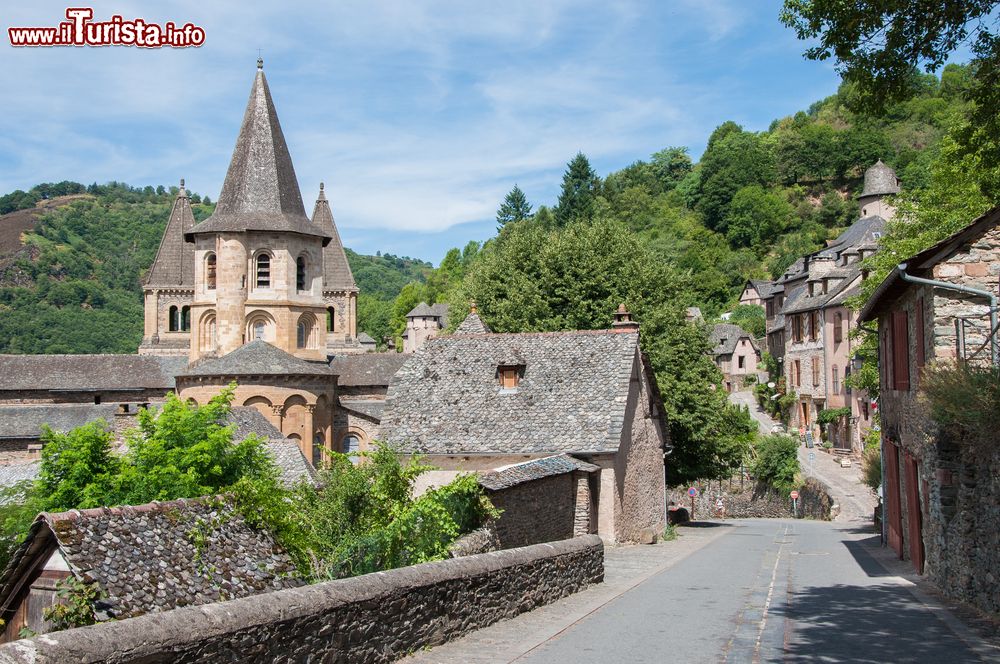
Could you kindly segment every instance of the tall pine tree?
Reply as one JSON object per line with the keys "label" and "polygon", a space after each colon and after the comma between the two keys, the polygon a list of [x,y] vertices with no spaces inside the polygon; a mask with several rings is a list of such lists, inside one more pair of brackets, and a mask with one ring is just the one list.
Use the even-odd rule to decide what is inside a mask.
{"label": "tall pine tree", "polygon": [[532,207],[528,201],[523,191],[515,184],[513,188],[506,196],[504,201],[498,209],[496,214],[498,232],[507,224],[527,219],[531,217],[531,213]]}
{"label": "tall pine tree", "polygon": [[585,155],[581,151],[569,163],[563,178],[562,189],[555,212],[556,224],[561,227],[576,219],[591,217],[600,181]]}

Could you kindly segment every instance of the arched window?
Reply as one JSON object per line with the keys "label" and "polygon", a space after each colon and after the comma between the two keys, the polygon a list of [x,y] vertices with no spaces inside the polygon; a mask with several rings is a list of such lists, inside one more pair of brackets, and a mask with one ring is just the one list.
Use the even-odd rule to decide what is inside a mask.
{"label": "arched window", "polygon": [[203,316],[199,332],[201,337],[200,346],[203,351],[210,352],[215,351],[217,342],[216,337],[216,330],[217,326],[215,312],[210,312]]}
{"label": "arched window", "polygon": [[843,338],[843,318],[842,314],[838,312],[834,317],[834,341],[839,344]]}
{"label": "arched window", "polygon": [[257,288],[270,288],[271,284],[271,258],[269,254],[265,253],[260,253],[256,259],[256,268],[255,283]]}
{"label": "arched window", "polygon": [[183,306],[181,309],[181,332],[190,332],[190,306]]}
{"label": "arched window", "polygon": [[273,318],[265,312],[261,311],[250,312],[246,319],[244,336],[245,342],[251,342],[257,340],[261,340],[271,342],[275,337],[275,324]]}
{"label": "arched window", "polygon": [[254,322],[252,327],[254,340],[264,340],[266,332],[266,322],[258,320]]}
{"label": "arched window", "polygon": [[360,459],[359,455],[360,449],[360,440],[358,436],[353,434],[349,434],[344,437],[342,444],[343,453],[350,455],[351,462],[356,464]]}
{"label": "arched window", "polygon": [[180,328],[180,321],[179,310],[177,306],[170,306],[168,313],[168,331],[173,332],[177,332]]}
{"label": "arched window", "polygon": [[297,348],[305,348],[306,346],[308,334],[308,325],[303,321],[299,321],[297,328]]}
{"label": "arched window", "polygon": [[312,452],[312,463],[315,468],[318,468],[322,465],[325,445],[325,438],[322,432],[317,431],[314,436]]}
{"label": "arched window", "polygon": [[306,282],[306,260],[304,256],[298,256],[296,263],[296,287],[297,291],[307,291]]}
{"label": "arched window", "polygon": [[207,290],[216,290],[216,273],[217,261],[215,253],[209,253],[206,257],[206,286]]}
{"label": "arched window", "polygon": [[327,332],[336,332],[336,311],[334,307],[327,307],[326,326]]}

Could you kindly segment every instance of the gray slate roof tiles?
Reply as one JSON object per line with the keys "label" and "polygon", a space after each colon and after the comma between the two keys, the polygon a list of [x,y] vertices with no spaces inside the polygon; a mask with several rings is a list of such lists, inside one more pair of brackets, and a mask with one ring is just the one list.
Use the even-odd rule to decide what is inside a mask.
{"label": "gray slate roof tiles", "polygon": [[[616,452],[620,443],[633,366],[638,356],[638,333],[633,331],[601,330],[595,331],[512,334],[451,335],[429,341],[397,373],[390,384],[380,428],[382,439],[407,451],[432,454],[481,453],[542,453],[598,451]],[[524,370],[516,390],[501,390],[496,374],[498,365],[521,364]]]}
{"label": "gray slate roof tiles", "polygon": [[740,339],[747,338],[755,350],[759,350],[753,336],[738,325],[722,323],[714,325],[709,335],[709,339],[713,349],[713,355],[719,355],[732,354],[735,350],[736,346]]}
{"label": "gray slate roof tiles", "polygon": [[187,366],[187,358],[174,356],[92,354],[94,355],[0,355],[0,392],[8,390],[25,391],[40,390],[89,391],[113,391],[147,389],[161,389],[165,392],[175,388],[174,376]]}
{"label": "gray slate roof tiles", "polygon": [[388,352],[386,353],[370,353],[339,356],[334,358],[330,364],[331,369],[338,377],[338,384],[347,387],[370,386],[388,386],[392,377],[405,363],[412,356],[408,354]]}
{"label": "gray slate roof tiles", "polygon": [[145,279],[145,284],[149,286],[194,288],[194,243],[186,242],[184,236],[195,224],[189,197],[182,183],[176,198],[155,259]]}
{"label": "gray slate roof tiles", "polygon": [[74,404],[0,405],[0,439],[9,438],[36,439],[41,435],[42,425],[46,424],[56,431],[65,432],[99,419],[111,422],[117,409],[115,404]]}
{"label": "gray slate roof tiles", "polygon": [[330,206],[325,194],[323,185],[321,182],[319,195],[316,202],[312,219],[312,224],[330,236],[331,240],[323,250],[324,273],[323,278],[323,291],[351,291],[357,288],[341,239],[337,230]]}
{"label": "gray slate roof tiles", "polygon": [[485,488],[494,491],[506,489],[527,482],[576,471],[595,472],[600,470],[599,466],[585,462],[567,454],[561,454],[512,465],[481,475],[478,480],[479,484]]}
{"label": "gray slate roof tiles", "polygon": [[251,375],[331,375],[330,367],[325,363],[311,362],[294,356],[262,340],[257,339],[221,357],[206,359],[179,373],[178,376],[228,376]]}
{"label": "gray slate roof tiles", "polygon": [[214,213],[207,219],[193,227],[186,235],[189,239],[198,234],[223,232],[264,231],[290,232],[322,237],[325,244],[331,237],[330,233],[313,225],[306,215],[289,151],[282,132],[263,70],[258,67],[230,165]]}
{"label": "gray slate roof tiles", "polygon": [[[291,560],[269,534],[251,528],[226,500],[212,498],[40,514],[0,580],[0,599],[5,613],[11,609],[15,585],[34,563],[56,546],[76,577],[96,582],[105,595],[100,617],[119,619],[191,605],[197,605],[300,586]],[[190,533],[197,528],[203,536],[196,539]]]}
{"label": "gray slate roof tiles", "polygon": [[466,318],[456,329],[454,334],[481,334],[490,333],[491,330],[476,312],[471,312]]}
{"label": "gray slate roof tiles", "polygon": [[376,421],[381,421],[385,406],[385,401],[372,399],[364,400],[353,400],[341,398],[340,405],[345,409],[351,411]]}

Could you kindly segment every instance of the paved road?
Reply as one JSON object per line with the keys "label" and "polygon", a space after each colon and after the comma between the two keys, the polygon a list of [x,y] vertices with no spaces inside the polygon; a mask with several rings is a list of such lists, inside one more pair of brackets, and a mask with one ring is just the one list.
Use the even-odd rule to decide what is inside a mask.
{"label": "paved road", "polygon": [[676,662],[949,662],[999,661],[1000,651],[977,639],[945,611],[913,593],[908,582],[880,567],[855,529],[824,522],[781,520],[735,521],[727,533],[668,570],[655,575],[515,661],[547,664],[667,661]]}

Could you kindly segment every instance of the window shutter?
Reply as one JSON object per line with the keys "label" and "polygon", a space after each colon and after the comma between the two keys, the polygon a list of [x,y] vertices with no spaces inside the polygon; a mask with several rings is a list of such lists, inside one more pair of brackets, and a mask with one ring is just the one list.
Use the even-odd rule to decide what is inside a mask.
{"label": "window shutter", "polygon": [[916,365],[918,369],[922,368],[925,363],[925,356],[924,327],[925,323],[924,314],[924,300],[922,297],[917,300],[916,307],[916,318],[915,322],[916,328],[915,332],[916,356]]}
{"label": "window shutter", "polygon": [[892,315],[892,329],[893,389],[901,391],[909,391],[909,355],[908,332],[908,322],[907,311],[894,311]]}
{"label": "window shutter", "polygon": [[815,357],[812,360],[812,381],[813,387],[818,387],[820,383],[820,363],[819,358]]}

